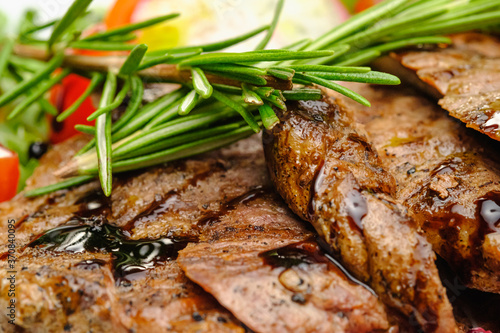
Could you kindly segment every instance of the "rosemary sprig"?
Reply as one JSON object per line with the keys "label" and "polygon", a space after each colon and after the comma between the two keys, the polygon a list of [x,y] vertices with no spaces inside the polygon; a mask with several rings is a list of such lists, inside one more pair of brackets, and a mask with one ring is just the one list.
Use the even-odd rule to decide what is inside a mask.
{"label": "rosemary sprig", "polygon": [[[110,196],[112,188],[112,177],[111,156],[112,152],[111,147],[111,113],[99,115],[96,121],[96,130],[95,134],[96,138],[96,148],[99,170],[99,177],[103,191],[106,196]],[[116,76],[112,72],[108,72],[99,107],[103,108],[110,104],[111,104],[114,93],[116,89]]]}
{"label": "rosemary sprig", "polygon": [[[58,116],[57,120],[63,120],[77,109],[85,99],[105,81],[99,108],[88,119],[96,119],[96,126],[77,125],[77,129],[95,136],[58,174],[62,176],[83,175],[44,189],[30,191],[29,195],[46,193],[81,183],[99,176],[104,193],[110,196],[112,172],[126,171],[158,164],[213,149],[260,131],[262,127],[271,128],[278,122],[274,108],[286,110],[286,100],[317,100],[323,97],[320,89],[294,87],[293,83],[307,86],[316,85],[334,90],[364,105],[368,105],[370,101],[334,81],[349,81],[379,84],[399,84],[399,79],[391,75],[373,71],[364,65],[384,53],[410,45],[449,43],[448,39],[437,34],[484,27],[500,19],[500,5],[492,0],[479,0],[468,2],[448,0],[388,0],[352,18],[315,40],[301,40],[279,50],[264,50],[275,30],[284,1],[279,0],[271,24],[230,39],[209,44],[181,47],[149,52],[145,44],[135,45],[137,30],[175,18],[179,14],[171,14],[83,37],[74,28],[83,17],[90,0],[76,0],[60,21],[40,26],[33,25],[33,15],[27,16],[19,39],[33,45],[15,45],[12,52],[12,42],[5,42],[0,55],[0,70],[7,68],[21,83],[13,89],[0,96],[0,106],[13,102],[20,95],[30,93],[30,97],[16,106],[10,116],[17,116],[30,104],[37,101],[49,112],[54,112],[42,96],[53,84],[69,72],[87,73],[92,78],[89,87],[74,104]],[[143,101],[144,83],[152,79],[156,81],[181,83],[182,87],[151,102]],[[57,43],[57,50],[67,47],[102,50],[119,50],[129,52],[128,56],[90,57],[52,52]],[[235,53],[220,52],[229,47],[263,32],[267,33],[254,51]],[[111,111],[120,105],[129,93],[130,100],[126,110],[118,121],[111,123]],[[33,39],[32,33],[53,25],[54,29],[49,41]],[[19,56],[30,57],[49,62],[21,62]],[[66,69],[51,78],[51,73],[60,65]],[[36,47],[45,44],[50,53]],[[122,86],[115,96],[116,85]]]}

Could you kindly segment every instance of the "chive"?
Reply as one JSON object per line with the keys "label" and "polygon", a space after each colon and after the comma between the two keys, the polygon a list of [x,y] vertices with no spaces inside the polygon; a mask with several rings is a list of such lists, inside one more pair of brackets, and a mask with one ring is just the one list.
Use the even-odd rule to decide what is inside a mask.
{"label": "chive", "polygon": [[312,89],[304,88],[302,89],[286,90],[282,92],[286,100],[319,100],[323,97],[322,96],[321,90],[317,89]]}
{"label": "chive", "polygon": [[63,55],[64,54],[60,53],[55,56],[48,62],[43,70],[39,72],[29,79],[22,82],[13,89],[4,94],[0,96],[0,107],[5,105],[9,103],[22,94],[45,79],[48,75],[61,65],[63,59]]}
{"label": "chive", "polygon": [[195,66],[219,63],[248,62],[285,60],[306,59],[330,56],[334,53],[330,51],[297,51],[275,50],[264,50],[260,51],[254,51],[238,53],[212,53],[199,55],[182,61],[179,64],[180,67]]}
{"label": "chive", "polygon": [[358,82],[375,84],[392,85],[397,85],[401,83],[400,79],[393,75],[376,71],[372,71],[367,73],[344,73],[322,72],[308,72],[308,74],[325,79],[329,80],[349,82]]}
{"label": "chive", "polygon": [[9,114],[7,118],[9,120],[15,117],[22,112],[26,110],[34,103],[40,98],[50,89],[57,83],[60,81],[70,73],[70,69],[64,69],[61,73],[41,84],[33,91],[31,91],[28,97],[20,102]]}
{"label": "chive", "polygon": [[[99,115],[96,121],[96,148],[98,160],[99,178],[104,194],[109,197],[111,194],[112,187],[111,144],[111,113]],[[116,75],[111,72],[108,72],[99,107],[102,108],[110,104],[112,101],[113,96],[116,89]]]}
{"label": "chive", "polygon": [[197,93],[199,95],[203,98],[206,99],[210,97],[213,91],[213,88],[207,79],[205,75],[201,69],[197,68],[192,68],[191,70],[192,76],[193,86]]}
{"label": "chive", "polygon": [[78,124],[73,127],[78,131],[84,133],[84,134],[95,135],[95,128],[96,127],[87,125],[79,124]]}
{"label": "chive", "polygon": [[263,105],[263,102],[259,95],[249,87],[248,86],[247,84],[243,83],[242,86],[243,96],[242,96],[245,102],[245,103],[255,105]]}
{"label": "chive", "polygon": [[270,40],[275,30],[284,4],[284,0],[278,0],[274,14],[273,19],[267,32],[263,40],[256,46],[255,50],[260,50],[265,49],[265,48]]}
{"label": "chive", "polygon": [[66,12],[65,14],[55,25],[51,35],[48,41],[48,48],[50,49],[55,42],[57,42],[64,32],[73,24],[76,19],[85,13],[87,8],[93,0],[75,0]]}
{"label": "chive", "polygon": [[133,48],[129,55],[121,67],[119,71],[119,75],[123,76],[127,76],[131,74],[135,71],[136,71],[144,56],[148,48],[146,44],[139,44]]}
{"label": "chive", "polygon": [[371,67],[363,67],[343,66],[339,66],[317,65],[292,65],[288,67],[292,69],[299,72],[312,72],[310,71],[319,72],[326,72],[347,73],[366,73],[371,71]]}
{"label": "chive", "polygon": [[196,91],[197,90],[192,90],[185,96],[179,106],[178,110],[178,114],[181,115],[187,115],[196,105],[198,101],[199,97],[199,96]]}
{"label": "chive", "polygon": [[132,44],[128,44],[116,42],[98,41],[83,41],[79,41],[71,42],[70,47],[76,49],[96,50],[105,51],[127,51],[132,50],[135,46]]}
{"label": "chive", "polygon": [[118,35],[122,35],[138,30],[148,27],[170,20],[179,16],[181,14],[175,13],[170,14],[154,18],[140,22],[127,25],[119,28],[113,29],[107,31],[94,34],[87,37],[81,40],[88,41],[93,41],[107,38]]}
{"label": "chive", "polygon": [[88,182],[94,179],[94,176],[85,175],[83,176],[79,176],[75,177],[50,185],[42,187],[27,191],[23,195],[28,198],[44,195],[57,191],[80,185]]}
{"label": "chive", "polygon": [[101,84],[104,79],[104,75],[99,72],[92,73],[92,77],[90,82],[86,89],[80,97],[69,107],[57,117],[57,121],[61,122],[63,121],[77,110],[90,95],[94,91],[97,86]]}
{"label": "chive", "polygon": [[274,111],[269,105],[265,104],[263,104],[258,108],[262,121],[263,124],[266,129],[272,129],[275,125],[279,123],[279,120]]}
{"label": "chive", "polygon": [[296,73],[296,77],[299,79],[320,85],[338,92],[348,97],[361,104],[366,106],[370,106],[369,101],[362,96],[354,92],[353,91],[333,82],[320,78],[311,75]]}
{"label": "chive", "polygon": [[141,106],[144,92],[144,86],[142,81],[139,77],[134,75],[130,78],[131,84],[131,95],[130,100],[127,107],[125,111],[122,115],[112,126],[112,132],[114,133],[120,129],[126,124],[134,117]]}
{"label": "chive", "polygon": [[260,132],[260,126],[256,121],[251,113],[241,105],[235,102],[224,94],[214,89],[213,93],[213,97],[227,106],[239,113],[247,123],[252,129],[256,133]]}
{"label": "chive", "polygon": [[13,50],[14,44],[14,40],[10,39],[6,39],[0,52],[0,77],[3,77],[3,73],[5,70],[9,61],[9,57],[11,56]]}
{"label": "chive", "polygon": [[120,106],[123,101],[125,98],[130,88],[130,79],[126,79],[124,84],[122,88],[111,103],[107,104],[103,107],[100,107],[87,118],[87,121],[91,121],[96,119],[98,117],[103,114],[109,113],[113,110]]}

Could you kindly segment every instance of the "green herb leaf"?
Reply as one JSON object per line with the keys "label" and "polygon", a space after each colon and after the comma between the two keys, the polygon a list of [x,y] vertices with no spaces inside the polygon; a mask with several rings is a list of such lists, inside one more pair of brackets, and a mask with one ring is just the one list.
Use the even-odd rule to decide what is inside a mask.
{"label": "green herb leaf", "polygon": [[212,95],[213,89],[213,88],[207,79],[205,75],[201,69],[195,67],[191,69],[192,75],[193,86],[196,91],[202,98],[207,99]]}
{"label": "green herb leaf", "polygon": [[94,179],[96,176],[83,175],[85,176],[79,176],[75,177],[50,185],[24,192],[24,196],[29,198],[43,195],[51,193],[60,190],[66,189],[86,183]]}
{"label": "green herb leaf", "polygon": [[100,40],[112,37],[112,36],[128,34],[128,33],[158,24],[175,18],[181,14],[175,13],[170,14],[154,18],[140,22],[131,24],[118,28],[94,34],[82,39],[84,41],[93,41]]}
{"label": "green herb leaf", "polygon": [[274,14],[273,19],[267,33],[262,41],[256,46],[255,50],[261,50],[265,48],[270,40],[276,28],[277,24],[279,20],[279,17],[282,11],[284,0],[278,0]]}
{"label": "green herb leaf", "polygon": [[227,106],[239,113],[256,134],[257,133],[260,132],[260,126],[256,121],[251,113],[241,105],[235,102],[231,99],[226,96],[222,93],[214,89],[213,93],[213,97]]}
{"label": "green herb leaf", "polygon": [[196,105],[198,101],[199,97],[199,96],[196,91],[197,90],[192,90],[185,96],[179,106],[178,110],[178,114],[181,115],[187,115]]}
{"label": "green herb leaf", "polygon": [[264,104],[258,108],[262,121],[263,124],[266,129],[272,129],[275,125],[279,123],[279,120],[274,111],[269,105],[265,104]]}
{"label": "green herb leaf", "polygon": [[[96,121],[96,148],[98,160],[99,174],[100,183],[104,193],[107,197],[111,195],[112,185],[112,174],[111,157],[112,153],[111,140],[111,113],[99,115]],[[114,95],[116,88],[116,75],[111,72],[108,72],[99,107],[102,108],[110,104]]]}
{"label": "green herb leaf", "polygon": [[0,96],[0,107],[6,105],[25,92],[42,81],[52,72],[58,67],[60,66],[63,60],[63,54],[61,53],[55,56],[48,62],[43,70],[39,72],[29,79],[24,81],[15,87],[15,88]]}
{"label": "green herb leaf", "polygon": [[48,48],[51,49],[52,45],[56,43],[62,35],[74,22],[74,21],[85,13],[87,8],[93,0],[75,0],[66,12],[65,14],[55,25],[51,35],[48,41]]}
{"label": "green herb leaf", "polygon": [[146,44],[139,44],[134,47],[125,61],[121,67],[119,71],[119,76],[126,76],[131,75],[135,71],[136,71],[140,64],[143,58],[147,51],[148,47]]}

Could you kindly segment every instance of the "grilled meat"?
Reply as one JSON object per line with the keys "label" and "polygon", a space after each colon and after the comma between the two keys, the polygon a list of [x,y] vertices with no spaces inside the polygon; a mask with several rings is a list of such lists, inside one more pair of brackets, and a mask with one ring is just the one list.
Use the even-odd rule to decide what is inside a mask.
{"label": "grilled meat", "polygon": [[311,233],[284,207],[277,195],[261,188],[228,203],[222,214],[209,215],[200,222],[203,228],[200,238],[201,242],[187,246],[179,255],[179,263],[189,278],[199,284],[250,328],[257,332],[370,332],[388,327],[385,311],[375,296],[362,285],[358,285],[342,273],[320,250]]}
{"label": "grilled meat", "polygon": [[[468,126],[483,133],[496,140],[500,140],[500,40],[495,37],[483,35],[476,33],[459,34],[452,37],[454,44],[450,48],[427,51],[412,51],[392,56],[405,67],[415,72],[418,77],[404,75],[413,84],[419,79],[431,88],[434,95],[440,98],[439,103],[452,116],[459,119]],[[392,63],[383,67],[390,71],[395,71],[396,65],[393,61]]]}
{"label": "grilled meat", "polygon": [[318,232],[331,246],[344,265],[360,279],[370,284],[385,303],[406,315],[415,326],[419,326],[427,332],[454,332],[456,328],[450,305],[434,264],[435,256],[428,242],[416,232],[413,221],[405,216],[392,197],[396,190],[394,178],[384,169],[376,152],[368,141],[351,126],[352,122],[344,110],[340,109],[328,100],[289,103],[287,112],[280,114],[280,123],[263,136],[266,157],[272,181],[280,194],[295,213],[312,223]]}
{"label": "grilled meat", "polygon": [[499,223],[500,187],[500,161],[496,155],[499,147],[497,143],[465,128],[442,113],[440,109],[431,102],[406,90],[396,91],[392,89],[374,88],[363,85],[351,85],[356,89],[369,98],[372,103],[372,108],[364,108],[342,98],[338,100],[350,109],[358,122],[363,123],[371,141],[379,153],[384,166],[396,178],[398,186],[396,196],[399,203],[405,205],[417,226],[432,244],[435,251],[446,260],[469,286],[485,291],[500,293],[500,227]]}
{"label": "grilled meat", "polygon": [[[10,325],[2,313],[0,324],[4,331],[55,332],[131,332],[163,331],[184,332],[242,332],[247,330],[246,325],[264,331],[293,331],[300,326],[307,332],[330,330],[338,332],[367,332],[388,327],[387,315],[382,304],[365,288],[346,281],[344,274],[327,261],[309,232],[274,194],[270,188],[259,138],[254,137],[224,149],[190,159],[140,172],[121,175],[114,180],[114,189],[111,198],[104,197],[97,182],[33,199],[26,199],[21,194],[9,202],[0,204],[1,237],[6,240],[8,219],[16,219],[17,260],[16,264],[16,326]],[[283,268],[271,268],[260,253],[304,241],[320,262],[308,262],[290,268],[306,280],[308,288],[304,292],[304,302],[280,284],[279,275]],[[58,180],[51,174],[85,143],[86,139],[79,138],[55,147],[42,158],[41,164],[28,183],[28,188],[46,185]],[[232,273],[238,265],[249,272],[241,278],[251,279],[257,289],[260,282],[267,287],[257,300],[242,293],[225,294],[216,291],[242,282]],[[202,255],[213,258],[225,253],[218,250],[230,245],[234,248],[233,261],[225,265],[213,261],[214,267],[202,261],[195,262],[199,248],[211,247]],[[255,317],[260,306],[271,305],[281,314],[287,309],[295,320],[290,326],[290,316],[268,316],[266,321]],[[8,281],[2,278],[0,305],[5,309],[8,303]],[[212,275],[215,270],[219,277],[227,273],[228,279],[208,282],[199,276],[201,271]],[[265,187],[267,193],[251,202],[245,198]],[[186,277],[179,263],[191,276],[216,297],[212,296]],[[2,243],[2,268],[7,268],[7,246]],[[277,295],[283,296],[283,303],[275,304],[272,299]],[[186,247],[181,261],[177,260],[178,251]],[[312,319],[324,326],[312,327]],[[253,276],[252,269],[259,273]]]}

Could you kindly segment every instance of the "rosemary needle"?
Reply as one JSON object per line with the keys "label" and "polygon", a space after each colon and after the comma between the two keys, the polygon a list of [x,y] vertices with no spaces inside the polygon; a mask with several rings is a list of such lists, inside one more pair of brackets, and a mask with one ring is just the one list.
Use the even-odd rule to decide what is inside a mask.
{"label": "rosemary needle", "polygon": [[192,90],[185,96],[179,106],[178,110],[178,114],[181,115],[187,115],[196,105],[199,99],[199,96],[196,90]]}
{"label": "rosemary needle", "polygon": [[95,120],[97,117],[103,114],[108,113],[117,108],[122,103],[126,96],[129,90],[130,86],[130,80],[128,77],[122,88],[111,103],[108,104],[103,107],[101,107],[91,114],[87,119],[89,121]]}
{"label": "rosemary needle", "polygon": [[83,133],[91,135],[95,135],[95,127],[93,126],[86,125],[80,124],[76,124],[74,128],[78,131],[82,132]]}
{"label": "rosemary needle", "polygon": [[213,88],[200,68],[193,67],[191,70],[192,76],[193,86],[197,93],[197,94],[201,96],[202,98],[207,99],[212,96]]}
{"label": "rosemary needle", "polygon": [[44,69],[37,73],[29,79],[22,82],[13,89],[4,94],[0,95],[0,107],[5,105],[9,103],[19,96],[24,93],[29,89],[38,84],[42,81],[52,72],[58,67],[60,66],[63,60],[63,54],[59,53],[50,60],[46,65]]}
{"label": "rosemary needle", "polygon": [[81,40],[84,41],[94,41],[111,37],[111,36],[122,35],[138,30],[170,20],[179,16],[181,14],[175,13],[166,15],[157,17],[144,21],[127,25],[122,27],[91,35]]}
{"label": "rosemary needle", "polygon": [[112,126],[112,132],[116,132],[120,129],[134,117],[139,109],[142,103],[144,91],[143,81],[137,76],[135,75],[130,78],[131,84],[131,95],[130,100],[125,111],[122,115]]}
{"label": "rosemary needle", "polygon": [[13,50],[14,44],[14,40],[10,39],[6,39],[6,40],[1,51],[0,52],[0,77],[2,77],[3,73],[5,70],[9,61],[9,57],[11,56]]}
{"label": "rosemary needle", "polygon": [[136,71],[140,64],[143,58],[146,53],[148,48],[146,44],[139,44],[134,47],[125,61],[121,67],[119,71],[119,76],[126,76],[131,75],[135,71]]}
{"label": "rosemary needle", "polygon": [[243,83],[242,86],[243,96],[242,96],[245,102],[245,103],[255,105],[263,105],[263,102],[259,95],[248,86],[247,84]]}
{"label": "rosemary needle", "polygon": [[224,94],[214,89],[213,95],[216,99],[229,107],[239,113],[252,129],[256,133],[260,132],[260,127],[259,125],[250,112],[238,103],[235,102]]}
{"label": "rosemary needle", "polygon": [[[111,149],[111,113],[99,115],[96,121],[96,148],[98,160],[99,174],[100,183],[104,193],[107,197],[111,195],[112,185]],[[116,87],[116,76],[112,72],[108,72],[101,99],[99,106],[102,108],[111,103]]]}
{"label": "rosemary needle", "polygon": [[29,198],[43,195],[75,186],[87,183],[95,178],[95,176],[84,175],[75,177],[50,185],[27,191],[24,194],[24,196]]}
{"label": "rosemary needle", "polygon": [[64,32],[73,24],[76,19],[85,13],[87,8],[93,0],[75,0],[66,12],[65,14],[55,25],[51,35],[47,43],[49,50],[54,43],[58,41]]}
{"label": "rosemary needle", "polygon": [[269,105],[265,104],[263,104],[258,108],[264,127],[269,130],[273,128],[278,122],[279,124],[279,120],[274,111]]}
{"label": "rosemary needle", "polygon": [[296,75],[297,79],[305,80],[328,88],[338,92],[348,97],[361,104],[366,106],[370,106],[370,102],[360,95],[347,88],[344,87],[336,83],[321,78],[306,74],[301,74],[297,73]]}
{"label": "rosemary needle", "polygon": [[279,18],[280,14],[281,14],[284,2],[284,0],[278,0],[275,11],[274,12],[274,16],[271,24],[263,40],[256,46],[255,50],[261,50],[265,48],[270,40],[276,28]]}
{"label": "rosemary needle", "polygon": [[47,81],[38,86],[36,90],[32,91],[27,98],[21,101],[9,114],[7,119],[11,119],[15,117],[22,112],[28,109],[28,107],[34,103],[39,99],[49,90],[57,83],[60,81],[70,73],[70,69],[64,69],[63,71]]}

